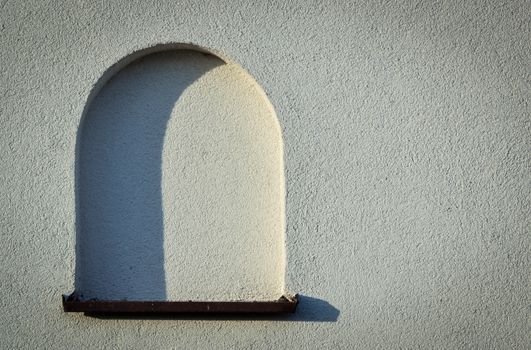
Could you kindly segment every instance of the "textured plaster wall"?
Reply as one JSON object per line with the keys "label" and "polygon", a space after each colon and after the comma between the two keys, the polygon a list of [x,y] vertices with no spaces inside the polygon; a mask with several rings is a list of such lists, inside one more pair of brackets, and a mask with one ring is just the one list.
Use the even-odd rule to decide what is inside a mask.
{"label": "textured plaster wall", "polygon": [[[0,269],[0,347],[5,348],[411,348],[528,348],[530,342],[530,270],[531,126],[529,105],[530,5],[529,1],[439,2],[339,2],[277,1],[256,3],[231,1],[187,2],[111,1],[107,2],[13,1],[0,2],[0,209],[1,240]],[[103,73],[117,61],[140,49],[167,42],[193,43],[213,50],[246,68],[268,95],[278,117],[283,135],[286,184],[286,289],[303,294],[299,313],[287,321],[259,320],[104,320],[61,312],[60,295],[73,290],[75,279],[76,214],[75,183],[76,136],[89,93]]]}

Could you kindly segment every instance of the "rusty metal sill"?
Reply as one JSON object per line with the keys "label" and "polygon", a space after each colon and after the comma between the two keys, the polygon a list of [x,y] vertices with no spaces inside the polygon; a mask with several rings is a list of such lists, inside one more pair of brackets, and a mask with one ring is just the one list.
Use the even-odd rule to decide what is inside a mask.
{"label": "rusty metal sill", "polygon": [[298,296],[285,295],[274,301],[138,301],[90,300],[84,301],[77,299],[74,292],[71,296],[63,295],[63,306],[64,312],[83,312],[87,314],[118,315],[157,315],[186,314],[190,315],[209,314],[244,314],[248,315],[271,314],[294,313],[298,304]]}

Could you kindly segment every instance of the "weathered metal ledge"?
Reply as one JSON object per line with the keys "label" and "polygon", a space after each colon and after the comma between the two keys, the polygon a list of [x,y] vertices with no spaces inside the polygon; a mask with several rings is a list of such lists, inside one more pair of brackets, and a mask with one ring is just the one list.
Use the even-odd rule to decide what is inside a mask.
{"label": "weathered metal ledge", "polygon": [[294,313],[298,304],[298,296],[285,295],[274,301],[132,301],[98,300],[79,300],[74,293],[68,296],[63,294],[63,308],[65,312],[83,312],[87,314],[94,314],[111,315],[115,314],[128,315],[157,315],[186,314],[190,315],[207,314],[230,314],[234,315],[241,314],[251,315],[268,314]]}

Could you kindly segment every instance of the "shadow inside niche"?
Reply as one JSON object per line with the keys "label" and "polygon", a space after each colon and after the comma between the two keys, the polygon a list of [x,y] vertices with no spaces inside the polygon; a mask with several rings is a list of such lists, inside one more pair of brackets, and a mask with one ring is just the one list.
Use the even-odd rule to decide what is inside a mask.
{"label": "shadow inside niche", "polygon": [[77,294],[83,299],[118,300],[166,300],[166,287],[164,265],[164,250],[163,213],[161,187],[161,167],[164,137],[168,122],[176,102],[187,87],[208,71],[225,63],[216,57],[193,51],[180,50],[152,54],[133,62],[111,78],[93,100],[87,110],[78,135],[78,152],[76,160],[76,277],[75,286]]}
{"label": "shadow inside niche", "polygon": [[148,315],[142,314],[113,314],[85,313],[85,316],[101,319],[132,319],[155,320],[209,320],[232,321],[260,320],[267,321],[302,322],[337,322],[340,311],[325,300],[298,294],[299,303],[294,314],[281,314],[277,315],[257,314],[236,314],[232,315],[224,314],[159,314]]}

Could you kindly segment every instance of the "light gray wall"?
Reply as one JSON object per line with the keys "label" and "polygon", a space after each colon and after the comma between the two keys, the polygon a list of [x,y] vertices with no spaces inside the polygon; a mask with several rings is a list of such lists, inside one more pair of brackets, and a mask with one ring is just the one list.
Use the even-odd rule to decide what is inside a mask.
{"label": "light gray wall", "polygon": [[[202,3],[163,1],[62,2],[58,1],[3,1],[0,5],[0,144],[1,222],[0,347],[5,348],[389,348],[527,348],[530,343],[530,271],[531,125],[529,105],[530,5],[529,1],[455,2],[261,2],[212,1]],[[61,312],[60,295],[73,290],[76,277],[76,189],[75,185],[76,137],[90,92],[108,68],[131,53],[157,44],[183,42],[203,46],[244,67],[262,87],[274,107],[282,130],[286,184],[286,289],[303,295],[298,315],[285,321],[161,320],[103,320]]]}

